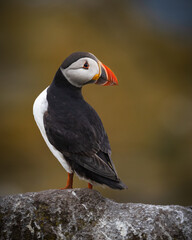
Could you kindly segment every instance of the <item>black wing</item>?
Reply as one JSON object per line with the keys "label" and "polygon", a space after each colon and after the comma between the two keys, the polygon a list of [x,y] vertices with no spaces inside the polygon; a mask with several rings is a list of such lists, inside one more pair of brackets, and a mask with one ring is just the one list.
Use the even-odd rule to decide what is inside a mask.
{"label": "black wing", "polygon": [[[47,136],[52,145],[58,150],[63,153],[66,158],[78,164],[84,168],[95,173],[99,175],[113,180],[117,180],[117,174],[115,170],[114,166],[110,157],[111,151],[110,146],[107,135],[104,129],[101,121],[99,117],[93,108],[85,102],[83,102],[83,106],[76,107],[75,111],[71,111],[62,110],[59,115],[57,109],[57,115],[54,109],[49,109],[44,115],[44,123]],[[74,108],[70,105],[71,109]]]}

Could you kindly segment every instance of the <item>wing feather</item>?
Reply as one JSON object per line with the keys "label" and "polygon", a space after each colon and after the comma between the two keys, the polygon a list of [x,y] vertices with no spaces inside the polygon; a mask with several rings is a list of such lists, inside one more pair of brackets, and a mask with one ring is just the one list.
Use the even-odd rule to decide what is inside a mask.
{"label": "wing feather", "polygon": [[[52,145],[58,150],[63,153],[64,157],[73,161],[86,169],[95,173],[99,175],[113,180],[117,180],[117,174],[111,158],[110,159],[111,151],[110,146],[107,135],[105,131],[101,121],[95,110],[88,105],[89,111],[85,111],[84,114],[78,114],[78,111],[74,112],[70,117],[62,118],[62,119],[58,117],[54,114],[49,114],[49,109],[44,115],[44,123],[47,136]],[[86,115],[85,112],[89,112],[89,115]]]}

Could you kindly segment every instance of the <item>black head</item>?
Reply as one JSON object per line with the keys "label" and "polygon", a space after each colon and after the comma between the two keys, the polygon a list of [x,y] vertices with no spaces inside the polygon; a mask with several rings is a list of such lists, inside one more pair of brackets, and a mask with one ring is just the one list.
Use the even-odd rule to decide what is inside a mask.
{"label": "black head", "polygon": [[113,73],[108,67],[103,64],[92,54],[88,52],[76,52],[74,53],[73,53],[65,59],[63,63],[61,64],[60,69],[62,73],[69,83],[76,87],[81,87],[84,85],[88,83],[96,83],[104,85],[117,85],[117,79]]}

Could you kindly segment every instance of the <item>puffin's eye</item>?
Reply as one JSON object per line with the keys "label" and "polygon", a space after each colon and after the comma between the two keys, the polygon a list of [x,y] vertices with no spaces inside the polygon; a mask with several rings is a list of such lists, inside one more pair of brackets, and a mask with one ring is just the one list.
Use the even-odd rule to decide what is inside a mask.
{"label": "puffin's eye", "polygon": [[89,67],[89,65],[87,61],[86,61],[83,66],[84,69],[88,69]]}

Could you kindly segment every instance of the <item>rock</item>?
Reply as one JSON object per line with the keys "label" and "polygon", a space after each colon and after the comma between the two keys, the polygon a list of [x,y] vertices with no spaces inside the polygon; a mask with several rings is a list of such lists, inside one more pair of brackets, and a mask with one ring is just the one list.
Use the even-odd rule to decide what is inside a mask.
{"label": "rock", "polygon": [[188,240],[192,239],[192,208],[179,206],[160,206],[132,203],[117,203],[103,197],[96,191],[88,189],[73,189],[69,190],[50,190],[34,193],[30,193],[7,196],[0,198],[0,239],[12,240],[45,239],[56,239],[89,240],[93,239],[104,240],[114,239],[121,240],[135,240],[144,239],[148,240],[163,239],[183,239]]}

